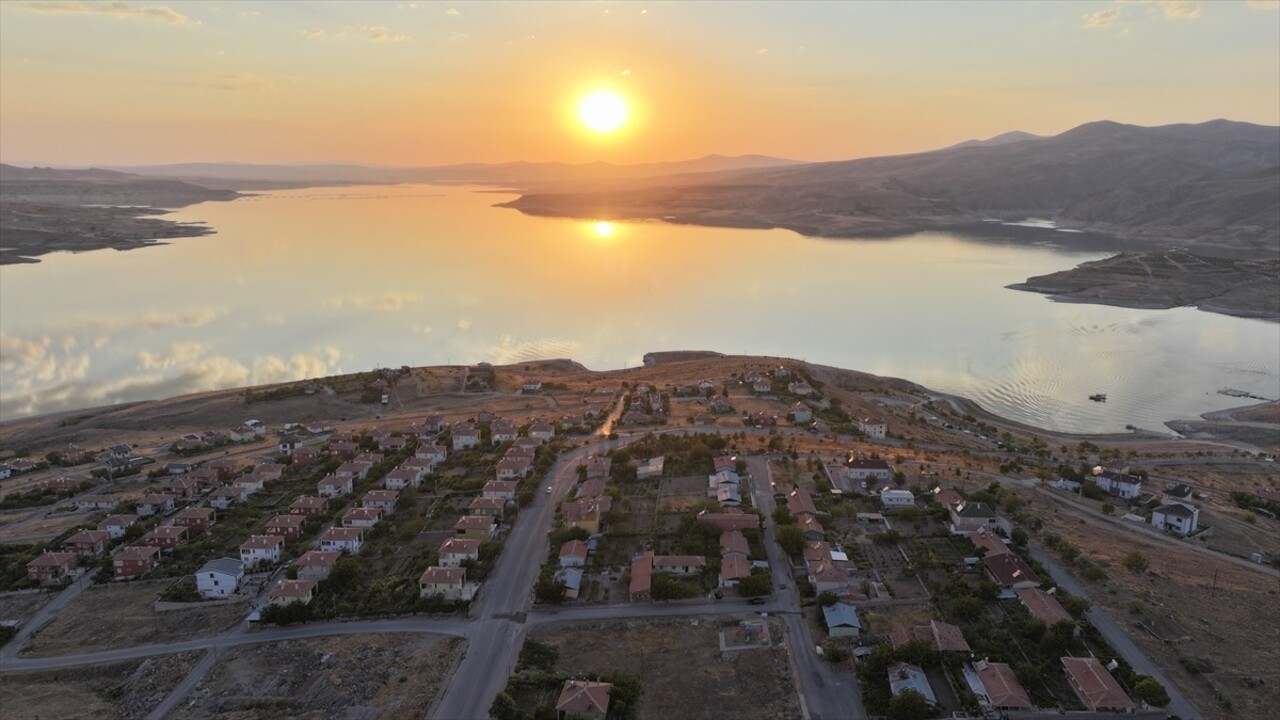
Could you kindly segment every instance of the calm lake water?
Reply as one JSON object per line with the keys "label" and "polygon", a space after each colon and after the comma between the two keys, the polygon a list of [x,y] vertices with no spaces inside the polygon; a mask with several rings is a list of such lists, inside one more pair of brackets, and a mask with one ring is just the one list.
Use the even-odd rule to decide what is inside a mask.
{"label": "calm lake water", "polygon": [[[1060,303],[1003,286],[1107,255],[1071,247],[1081,236],[1028,229],[1018,241],[943,233],[864,241],[808,239],[787,231],[702,228],[651,223],[609,224],[532,217],[490,206],[513,196],[468,188],[391,186],[293,190],[189,207],[171,216],[176,220],[209,222],[217,234],[134,251],[48,255],[39,264],[0,267],[0,416],[8,418],[203,390],[392,366],[570,357],[595,370],[636,366],[648,351],[686,349],[785,356],[906,379],[971,398],[1007,417],[1062,431],[1116,431],[1129,424],[1160,430],[1163,422],[1242,404],[1215,391],[1228,386],[1274,399],[1280,390],[1280,325],[1183,309],[1155,311]],[[1087,400],[1095,392],[1109,393],[1106,405]]]}

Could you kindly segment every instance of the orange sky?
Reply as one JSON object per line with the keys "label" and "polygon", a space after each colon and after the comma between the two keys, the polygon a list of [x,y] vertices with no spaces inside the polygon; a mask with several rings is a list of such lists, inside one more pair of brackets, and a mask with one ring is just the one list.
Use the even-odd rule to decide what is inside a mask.
{"label": "orange sky", "polygon": [[[570,3],[116,2],[0,2],[0,160],[17,163],[134,164],[193,161],[340,161],[403,165],[517,161],[643,162],[753,153],[817,160],[923,150],[1015,129],[1051,134],[1099,118],[1148,125],[1219,118],[1280,125],[1280,13],[1275,2],[795,3]],[[570,113],[577,97],[603,85],[627,95],[635,112],[625,131],[607,139],[582,132]]]}

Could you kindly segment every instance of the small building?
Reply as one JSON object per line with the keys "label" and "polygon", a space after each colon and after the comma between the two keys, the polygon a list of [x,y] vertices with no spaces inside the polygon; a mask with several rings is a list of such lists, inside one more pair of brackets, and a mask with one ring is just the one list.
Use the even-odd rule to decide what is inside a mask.
{"label": "small building", "polygon": [[712,513],[705,510],[698,512],[698,520],[712,524],[724,531],[734,529],[740,530],[760,528],[760,516],[754,513],[746,513],[741,511],[733,512],[734,509],[726,509],[726,512]]}
{"label": "small building", "polygon": [[830,637],[856,637],[861,632],[861,626],[856,609],[853,605],[842,602],[837,602],[831,605],[823,607],[823,615]]}
{"label": "small building", "polygon": [[379,509],[384,513],[390,513],[395,509],[399,496],[399,492],[394,490],[368,490],[361,498],[361,503],[362,507]]}
{"label": "small building", "polygon": [[281,579],[268,593],[268,605],[288,605],[298,601],[307,605],[311,602],[316,585],[316,581],[297,579],[298,580]]}
{"label": "small building", "polygon": [[341,521],[342,527],[368,529],[377,525],[382,520],[382,512],[379,508],[365,507],[350,508],[342,516]]}
{"label": "small building", "polygon": [[456,451],[465,450],[478,446],[481,441],[481,435],[478,427],[474,423],[466,422],[455,424],[452,430],[452,449]]}
{"label": "small building", "polygon": [[327,501],[324,497],[306,496],[299,496],[289,505],[289,514],[309,517],[323,513],[327,510]]}
{"label": "small building", "polygon": [[231,596],[235,594],[244,576],[244,566],[242,562],[231,558],[220,558],[208,562],[199,569],[195,575],[197,590],[200,595],[207,599],[217,599]]}
{"label": "small building", "polygon": [[66,549],[82,557],[95,557],[104,553],[111,539],[110,534],[104,530],[82,530],[69,537],[65,544]]}
{"label": "small building", "polygon": [[1198,528],[1199,509],[1181,502],[1175,502],[1157,507],[1152,514],[1151,523],[1154,527],[1184,536],[1194,533]]}
{"label": "small building", "polygon": [[114,509],[120,500],[120,496],[108,495],[88,495],[77,498],[77,509],[83,512],[102,510],[108,511]]}
{"label": "small building", "polygon": [[739,530],[728,530],[721,533],[720,540],[720,547],[722,559],[735,556],[746,558],[749,554],[749,544],[743,533]]}
{"label": "small building", "polygon": [[646,601],[650,598],[653,566],[653,554],[650,550],[637,556],[631,561],[629,587],[629,598],[631,602]]}
{"label": "small building", "polygon": [[348,494],[353,491],[353,479],[351,476],[340,478],[336,475],[327,477],[319,482],[317,488],[317,492],[320,497],[327,498],[333,498]]}
{"label": "small building", "polygon": [[907,689],[912,689],[921,694],[930,704],[936,704],[937,700],[925,673],[920,667],[901,662],[891,666],[887,673],[891,691],[893,695],[897,695]]}
{"label": "small building", "polygon": [[811,422],[813,417],[811,408],[803,402],[798,401],[792,405],[791,410],[792,419],[795,424],[807,424]]}
{"label": "small building", "polygon": [[517,487],[517,482],[513,481],[499,480],[490,480],[483,486],[482,493],[482,497],[500,499],[508,503],[516,501]]}
{"label": "small building", "polygon": [[701,573],[706,566],[706,558],[699,556],[656,556],[652,558],[653,571],[679,575],[695,575]]}
{"label": "small building", "polygon": [[264,564],[274,564],[280,562],[281,554],[284,544],[284,538],[277,535],[251,535],[239,548],[241,561],[248,570]]}
{"label": "small building", "polygon": [[895,509],[907,507],[913,507],[915,503],[915,496],[911,491],[903,489],[891,489],[885,488],[880,493],[880,502],[883,508],[888,509]]}
{"label": "small building", "polygon": [[117,515],[109,515],[98,525],[98,529],[107,532],[110,539],[115,540],[123,538],[128,528],[138,521],[138,515],[115,514]]}
{"label": "small building", "polygon": [[605,720],[609,704],[612,685],[608,683],[574,680],[567,680],[564,685],[556,703],[557,716],[580,718],[584,720]]}
{"label": "small building", "polygon": [[582,567],[585,565],[588,553],[587,544],[580,540],[569,540],[562,545],[559,554],[559,564],[561,568],[576,567]]}
{"label": "small building", "polygon": [[467,561],[477,561],[482,541],[478,539],[459,537],[450,537],[441,544],[438,551],[439,558],[438,565],[444,567],[458,567]]}
{"label": "small building", "polygon": [[309,550],[295,561],[298,579],[319,582],[328,578],[341,553],[332,551]]}
{"label": "small building", "polygon": [[645,460],[637,465],[637,479],[646,479],[660,477],[663,475],[665,463],[665,456],[659,455]]}
{"label": "small building", "polygon": [[1099,467],[1094,468],[1093,480],[1100,488],[1109,494],[1124,499],[1134,499],[1141,493],[1142,481],[1140,477],[1128,474],[1127,469],[1123,472],[1117,472]]}
{"label": "small building", "polygon": [[359,552],[363,545],[363,529],[355,527],[331,527],[323,532],[317,539],[318,545],[321,550],[333,552],[348,552],[354,554]]}
{"label": "small building", "polygon": [[78,565],[78,555],[73,552],[44,552],[37,556],[26,565],[27,577],[43,585],[54,585],[76,577]]}
{"label": "small building", "polygon": [[194,532],[205,532],[216,522],[216,512],[214,508],[208,507],[189,507],[183,509],[176,514],[173,519],[174,525],[185,527]]}
{"label": "small building", "polygon": [[457,601],[463,599],[465,576],[465,569],[461,567],[437,567],[428,567],[419,578],[420,597],[425,598],[439,596],[445,600]]}
{"label": "small building", "polygon": [[497,419],[492,422],[490,426],[491,441],[495,444],[515,441],[518,436],[518,429],[514,422],[506,419]]}
{"label": "small building", "polygon": [[306,520],[305,516],[289,514],[279,514],[271,518],[267,523],[263,531],[265,534],[282,537],[287,541],[297,540],[301,537]]}
{"label": "small building", "polygon": [[752,571],[752,564],[745,556],[735,555],[729,555],[722,558],[719,574],[719,586],[724,587],[736,587],[740,581],[750,576]]}
{"label": "small building", "polygon": [[190,533],[188,527],[174,525],[156,527],[142,537],[143,544],[159,548],[163,550],[172,550],[187,541]]}
{"label": "small building", "polygon": [[[1031,709],[1032,705],[1026,691],[1021,685],[1009,664],[980,660],[972,663],[972,672],[978,680],[979,688],[970,687],[979,697],[980,703],[992,709],[1004,711],[1026,711]],[[969,675],[965,672],[966,680]]]}
{"label": "small building", "polygon": [[1005,553],[992,556],[985,556],[982,561],[993,580],[1003,588],[1019,589],[1037,587],[1042,583],[1034,572],[1023,560],[1013,553]]}
{"label": "small building", "polygon": [[466,515],[460,517],[454,527],[456,535],[483,541],[492,539],[496,531],[496,525],[492,517],[476,515]]}
{"label": "small building", "polygon": [[468,508],[469,514],[497,517],[501,517],[507,504],[504,499],[476,496],[470,502]]}
{"label": "small building", "polygon": [[1066,672],[1068,681],[1076,695],[1087,708],[1094,712],[1108,711],[1117,712],[1127,711],[1134,708],[1134,704],[1103,664],[1096,658],[1062,657],[1061,661]]}
{"label": "small building", "polygon": [[862,418],[859,422],[859,427],[861,431],[867,438],[876,439],[884,439],[887,434],[887,425],[883,419],[873,416]]}
{"label": "small building", "polygon": [[1053,595],[1041,589],[1032,587],[1019,589],[1016,592],[1019,599],[1033,617],[1045,623],[1047,627],[1061,622],[1073,623],[1073,619]]}
{"label": "small building", "polygon": [[892,468],[888,462],[882,459],[872,458],[856,458],[846,462],[846,472],[849,479],[857,482],[873,480],[884,482],[889,481],[892,476]]}
{"label": "small building", "polygon": [[146,546],[130,546],[122,549],[113,556],[113,567],[114,577],[119,580],[133,579],[144,575],[154,569],[160,551],[158,547]]}
{"label": "small building", "polygon": [[218,488],[211,493],[209,497],[210,506],[217,509],[227,510],[234,506],[235,503],[242,502],[245,498],[245,489],[234,485]]}
{"label": "small building", "polygon": [[983,529],[968,535],[969,539],[978,551],[984,556],[992,556],[1011,552],[1009,546],[999,537],[994,534]]}
{"label": "small building", "polygon": [[928,643],[936,650],[940,652],[955,652],[970,653],[971,649],[958,626],[932,619],[929,624],[898,629],[891,631],[889,635],[892,646],[896,649],[910,642],[917,641],[923,641]]}
{"label": "small building", "polygon": [[985,529],[993,530],[1001,526],[998,516],[992,509],[983,503],[966,501],[948,509],[953,533],[960,534],[966,534]]}
{"label": "small building", "polygon": [[171,495],[163,494],[151,494],[143,497],[137,504],[136,511],[139,516],[150,516],[158,513],[163,514],[173,510],[175,498]]}

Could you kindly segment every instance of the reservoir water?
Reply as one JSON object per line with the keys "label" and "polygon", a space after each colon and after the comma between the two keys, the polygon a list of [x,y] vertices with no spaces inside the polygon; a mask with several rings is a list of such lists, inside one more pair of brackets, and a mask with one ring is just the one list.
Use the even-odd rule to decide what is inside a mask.
{"label": "reservoir water", "polygon": [[[1061,303],[1003,286],[1110,254],[1075,246],[1080,236],[1031,228],[1017,238],[933,232],[891,239],[831,240],[804,238],[788,231],[693,227],[655,223],[602,223],[534,217],[491,206],[514,196],[471,188],[428,186],[366,186],[279,191],[181,209],[171,219],[208,222],[217,234],[139,250],[46,254],[38,264],[0,267],[0,418],[13,417],[242,385],[315,377],[382,366],[451,364],[570,357],[595,370],[636,366],[648,351],[686,349],[783,356],[901,378],[971,398],[1000,415],[1051,429],[1082,432],[1121,431],[1128,424],[1164,431],[1162,423],[1248,402],[1216,393],[1229,387],[1274,399],[1280,392],[1280,325],[1189,310],[1143,310]],[[1091,393],[1107,393],[1108,403],[1089,402]]]}

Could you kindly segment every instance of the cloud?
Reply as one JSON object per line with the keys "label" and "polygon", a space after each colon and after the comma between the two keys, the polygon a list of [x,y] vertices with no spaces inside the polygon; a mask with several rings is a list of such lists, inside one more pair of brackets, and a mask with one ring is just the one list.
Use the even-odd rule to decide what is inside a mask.
{"label": "cloud", "polygon": [[472,325],[471,321],[467,319],[459,319],[457,322],[457,327],[461,330],[468,330]]}
{"label": "cloud", "polygon": [[385,293],[373,306],[374,311],[382,313],[400,311],[406,305],[415,303],[421,300],[421,296],[409,293]]}
{"label": "cloud", "polygon": [[325,29],[317,27],[318,28],[304,29],[302,32],[303,35],[312,39],[323,40],[327,39],[327,33]]}
{"label": "cloud", "polygon": [[577,341],[560,339],[547,339],[518,342],[510,335],[504,335],[499,340],[498,344],[490,346],[484,354],[495,364],[504,365],[541,359],[578,357],[583,349],[581,343]]}
{"label": "cloud", "polygon": [[446,15],[451,16],[459,16],[460,12],[455,8],[448,8],[445,12]]}
{"label": "cloud", "polygon": [[24,0],[13,5],[29,12],[52,14],[103,15],[119,18],[135,17],[154,20],[168,24],[184,26],[201,24],[165,5],[144,6],[134,5],[122,0],[115,0],[108,2],[90,2],[78,0]]}
{"label": "cloud", "polygon": [[337,372],[336,367],[341,354],[336,348],[326,347],[322,354],[295,354],[287,361],[275,356],[265,356],[255,360],[252,373],[252,384],[269,384],[328,376]]}
{"label": "cloud", "polygon": [[274,90],[274,83],[268,78],[250,73],[234,73],[215,70],[201,74],[196,77],[195,82],[198,86],[216,90],[235,91],[264,92]]}
{"label": "cloud", "polygon": [[421,295],[414,293],[388,292],[373,300],[364,297],[353,295],[340,295],[331,297],[322,301],[323,305],[331,309],[342,309],[348,307],[359,310],[368,309],[380,313],[398,312],[408,305],[416,303],[422,300]]}
{"label": "cloud", "polygon": [[1272,11],[1280,9],[1280,0],[1246,0],[1246,4],[1248,7],[1260,10],[1267,10]]}
{"label": "cloud", "polygon": [[138,368],[144,370],[165,370],[189,363],[198,359],[208,351],[209,347],[206,343],[192,342],[172,344],[167,351],[160,353],[153,353],[144,351],[138,352]]}
{"label": "cloud", "polygon": [[1115,7],[1098,10],[1083,16],[1084,26],[1088,28],[1110,28],[1119,20],[1121,13],[1120,9]]}
{"label": "cloud", "polygon": [[411,40],[408,36],[396,34],[392,32],[387,28],[383,26],[358,25],[352,26],[343,34],[352,34],[374,42],[383,43],[396,43]]}
{"label": "cloud", "polygon": [[1190,19],[1199,18],[1201,11],[1201,4],[1196,0],[1161,0],[1158,5],[1163,12],[1166,19]]}

